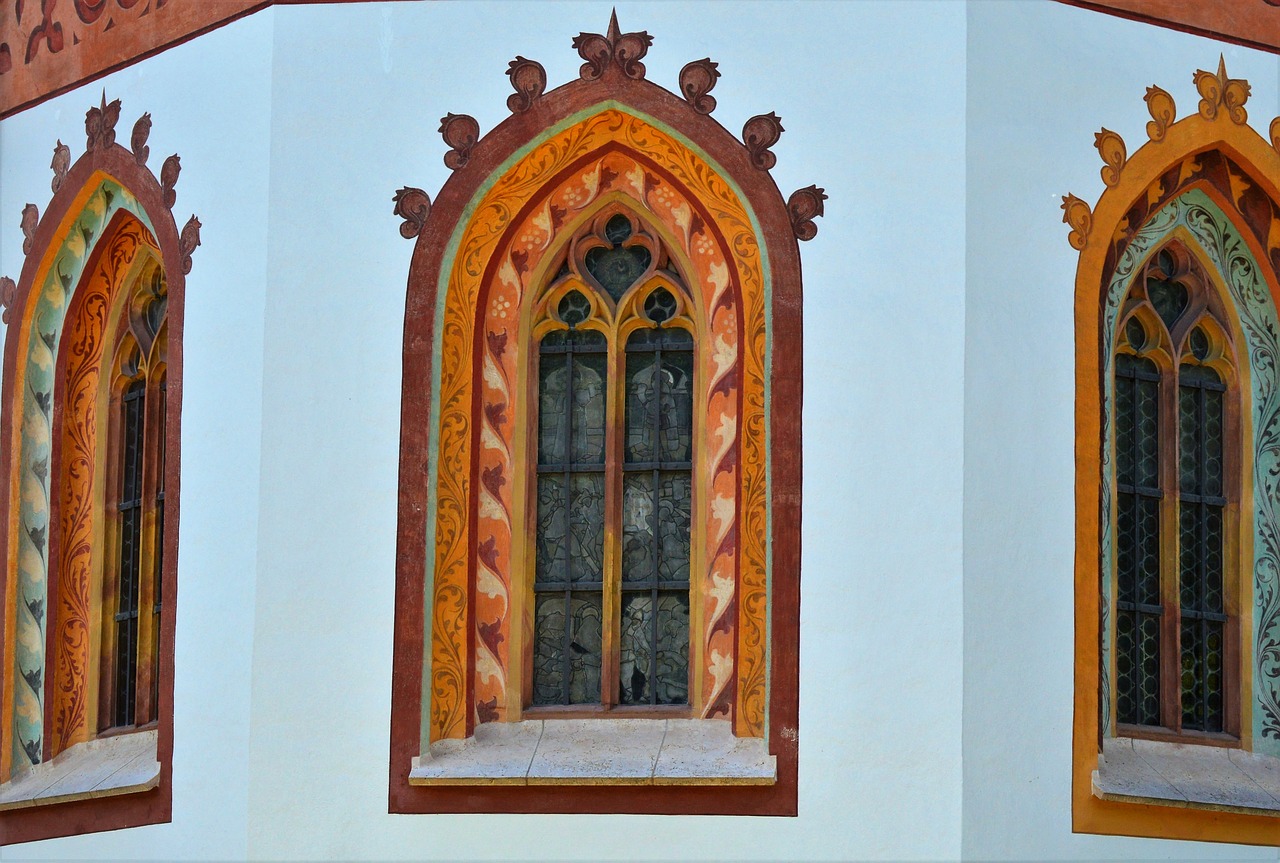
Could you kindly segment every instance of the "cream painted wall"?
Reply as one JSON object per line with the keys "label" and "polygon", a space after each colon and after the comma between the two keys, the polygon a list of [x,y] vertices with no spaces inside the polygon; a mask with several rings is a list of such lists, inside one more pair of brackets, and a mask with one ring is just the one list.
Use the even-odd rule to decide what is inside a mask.
{"label": "cream painted wall", "polygon": [[986,2],[968,3],[967,231],[965,373],[964,657],[964,854],[967,859],[1276,859],[1275,849],[1072,835],[1070,815],[1070,758],[1073,686],[1074,446],[1073,298],[1077,253],[1068,245],[1060,198],[1069,191],[1093,204],[1104,190],[1092,134],[1103,126],[1121,133],[1131,155],[1146,140],[1144,91],[1155,83],[1173,95],[1181,117],[1195,111],[1198,97],[1191,79],[1196,68],[1215,70],[1220,51],[1232,76],[1250,80],[1249,120],[1262,131],[1279,110],[1276,57],[1054,3]]}

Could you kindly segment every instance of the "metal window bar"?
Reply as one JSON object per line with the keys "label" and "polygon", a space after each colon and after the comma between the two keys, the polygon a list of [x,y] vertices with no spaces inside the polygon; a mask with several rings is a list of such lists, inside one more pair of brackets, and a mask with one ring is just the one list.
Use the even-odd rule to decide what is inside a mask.
{"label": "metal window bar", "polygon": [[120,497],[117,504],[120,528],[120,538],[117,583],[115,682],[113,697],[113,721],[115,726],[134,725],[135,705],[142,526],[142,480],[145,404],[145,382],[136,381],[128,385],[121,402],[121,468]]}
{"label": "metal window bar", "polygon": [[[1146,536],[1141,516],[1143,499],[1158,502],[1164,497],[1160,487],[1137,482],[1143,437],[1138,433],[1139,403],[1142,396],[1142,383],[1156,387],[1157,409],[1160,374],[1149,364],[1123,354],[1116,357],[1115,378],[1132,380],[1129,403],[1122,405],[1118,385],[1116,395],[1117,422],[1121,411],[1128,413],[1134,429],[1131,444],[1132,474],[1117,473],[1118,507],[1125,507],[1127,494],[1133,526],[1133,558],[1135,566],[1130,578],[1130,592],[1118,592],[1116,601],[1117,615],[1127,613],[1133,617],[1133,638],[1128,658],[1134,672],[1128,676],[1129,691],[1123,693],[1133,705],[1133,712],[1116,717],[1123,723],[1160,725],[1159,707],[1154,717],[1142,716],[1142,634],[1146,620],[1155,619],[1157,628],[1163,615],[1162,605],[1139,602],[1139,555],[1150,539],[1159,544],[1159,522],[1157,518],[1155,538]],[[1160,658],[1157,651],[1155,680],[1155,702],[1159,706]],[[1154,445],[1159,453],[1159,430],[1157,424]],[[1117,679],[1117,688],[1125,681]]]}
{"label": "metal window bar", "polygon": [[[1180,553],[1180,599],[1183,579],[1192,579],[1194,604],[1180,603],[1181,627],[1191,626],[1198,636],[1193,651],[1194,672],[1192,676],[1191,711],[1181,704],[1183,729],[1213,732],[1222,732],[1222,710],[1212,711],[1211,699],[1215,694],[1221,700],[1222,691],[1211,691],[1208,678],[1210,633],[1215,630],[1219,640],[1219,652],[1223,651],[1222,639],[1228,615],[1208,609],[1210,540],[1207,534],[1211,508],[1216,509],[1219,525],[1227,502],[1224,496],[1204,494],[1209,488],[1207,470],[1212,442],[1207,434],[1206,401],[1227,391],[1224,384],[1197,374],[1184,374],[1179,381],[1179,390],[1190,391],[1194,402],[1194,485],[1192,490],[1179,489],[1179,504],[1197,504],[1193,560],[1190,573],[1183,568]],[[1217,555],[1222,556],[1221,533],[1219,533]],[[1217,457],[1221,463],[1221,438]],[[1222,411],[1219,406],[1218,415],[1222,422]]]}
{"label": "metal window bar", "polygon": [[[654,519],[650,556],[654,578],[646,581],[627,581],[624,589],[628,592],[649,591],[651,604],[650,619],[650,640],[648,679],[648,702],[656,706],[658,689],[657,661],[659,641],[659,592],[664,589],[689,590],[689,580],[662,580],[658,578],[661,562],[660,541],[661,529],[659,521],[661,510],[661,473],[665,471],[681,471],[692,474],[692,461],[661,461],[661,432],[663,385],[663,347],[665,330],[658,326],[659,337],[654,342],[637,344],[628,343],[625,349],[628,354],[651,353],[654,357],[655,402],[657,409],[653,411],[652,436],[652,452],[660,460],[645,462],[626,462],[623,467],[624,475],[649,473],[652,483],[652,503]],[[671,351],[692,353],[685,345]]]}

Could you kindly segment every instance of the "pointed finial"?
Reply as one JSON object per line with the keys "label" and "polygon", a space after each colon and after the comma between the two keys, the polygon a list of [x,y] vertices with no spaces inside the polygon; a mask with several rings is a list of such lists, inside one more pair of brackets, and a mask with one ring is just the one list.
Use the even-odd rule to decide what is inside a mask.
{"label": "pointed finial", "polygon": [[1200,70],[1196,71],[1193,79],[1201,98],[1198,106],[1200,115],[1205,119],[1212,121],[1219,115],[1219,109],[1224,109],[1228,117],[1237,124],[1244,124],[1248,116],[1244,106],[1248,99],[1251,88],[1245,79],[1232,79],[1227,76],[1224,54],[1220,53],[1219,64],[1216,74]]}
{"label": "pointed finial", "polygon": [[616,43],[621,34],[616,13],[616,7],[611,10],[611,15],[607,37],[611,43]]}

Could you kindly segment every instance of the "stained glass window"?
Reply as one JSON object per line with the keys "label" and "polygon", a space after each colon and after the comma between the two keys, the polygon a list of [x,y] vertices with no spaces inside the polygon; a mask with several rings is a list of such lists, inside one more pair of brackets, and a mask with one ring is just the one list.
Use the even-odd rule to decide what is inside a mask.
{"label": "stained glass window", "polygon": [[1180,536],[1179,583],[1181,620],[1181,703],[1183,728],[1220,733],[1224,725],[1224,655],[1225,651],[1224,548],[1223,444],[1224,434],[1223,395],[1225,388],[1218,375],[1207,367],[1183,364],[1179,376],[1179,524]]}
{"label": "stained glass window", "polygon": [[[1162,249],[1146,269],[1142,292],[1131,292],[1127,306],[1135,311],[1124,324],[1114,367],[1115,537],[1115,704],[1118,723],[1168,732],[1235,733],[1227,709],[1231,670],[1228,660],[1232,621],[1228,614],[1227,509],[1234,485],[1226,470],[1231,389],[1213,362],[1229,363],[1230,346],[1214,310],[1216,302],[1206,295],[1210,283],[1190,257],[1173,246]],[[1175,336],[1183,348],[1174,350]]]}
{"label": "stained glass window", "polygon": [[[605,336],[601,332],[572,330],[549,333],[540,344],[537,491],[535,646],[533,704],[575,704],[599,702],[602,661],[602,616],[604,583],[605,447],[608,349]],[[582,306],[562,303],[562,313]]]}
{"label": "stained glass window", "polygon": [[[601,704],[606,706],[689,704],[690,580],[693,488],[694,336],[677,321],[682,303],[666,285],[644,287],[666,257],[623,213],[606,219],[554,281],[574,277],[579,285],[561,295],[551,316],[560,326],[542,337],[537,349],[537,472],[534,583],[535,597],[531,700],[534,706]],[[674,273],[668,264],[660,271],[666,280]],[[638,300],[615,305],[634,292]]]}
{"label": "stained glass window", "polygon": [[136,379],[128,385],[120,401],[120,478],[117,508],[120,520],[117,595],[117,608],[114,618],[116,637],[114,712],[114,726],[134,725],[135,697],[135,683],[137,672],[138,621],[143,532],[142,515],[143,504],[142,495],[145,381]]}
{"label": "stained glass window", "polygon": [[[693,339],[685,330],[673,328],[639,329],[627,340],[625,370],[626,386],[622,566],[622,629],[619,674],[619,703],[675,704],[688,702],[690,529],[692,500],[692,411]],[[650,310],[649,319],[666,320],[675,307],[669,293],[662,289],[650,297],[666,294],[669,312]]]}
{"label": "stained glass window", "polygon": [[160,624],[165,498],[167,392],[164,361],[166,297],[163,277],[157,272],[148,282],[135,286],[133,299],[142,313],[128,317],[129,328],[116,346],[118,405],[109,446],[113,457],[111,502],[114,509],[113,546],[104,577],[104,593],[113,598],[109,625],[104,621],[103,671],[99,723],[107,729],[148,723],[159,716]]}
{"label": "stained glass window", "polygon": [[1117,716],[1121,722],[1144,725],[1160,724],[1160,638],[1161,620],[1160,561],[1159,400],[1160,374],[1153,362],[1123,353],[1116,358],[1115,389],[1116,394],[1117,536],[1117,569],[1118,579],[1116,631]]}

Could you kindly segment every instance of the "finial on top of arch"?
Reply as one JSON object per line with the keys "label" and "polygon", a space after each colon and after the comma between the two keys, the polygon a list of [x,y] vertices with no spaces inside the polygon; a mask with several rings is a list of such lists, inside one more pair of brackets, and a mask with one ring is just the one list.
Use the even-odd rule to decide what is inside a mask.
{"label": "finial on top of arch", "polygon": [[1229,78],[1226,73],[1224,56],[1220,53],[1220,60],[1216,74],[1202,70],[1197,70],[1192,78],[1201,97],[1198,107],[1200,115],[1208,120],[1214,120],[1217,116],[1220,108],[1225,109],[1229,118],[1237,124],[1244,124],[1247,119],[1247,113],[1244,107],[1252,89],[1246,80]]}
{"label": "finial on top of arch", "polygon": [[87,138],[87,150],[91,151],[108,148],[115,143],[115,126],[119,118],[121,107],[121,101],[117,98],[108,103],[105,98],[105,88],[102,93],[100,106],[90,108],[86,113],[85,127]]}
{"label": "finial on top of arch", "polygon": [[647,70],[641,61],[653,43],[653,37],[645,31],[621,33],[615,9],[613,9],[606,35],[581,32],[571,43],[585,62],[579,69],[582,80],[594,80],[602,77],[611,65],[615,65],[627,78],[644,79]]}

